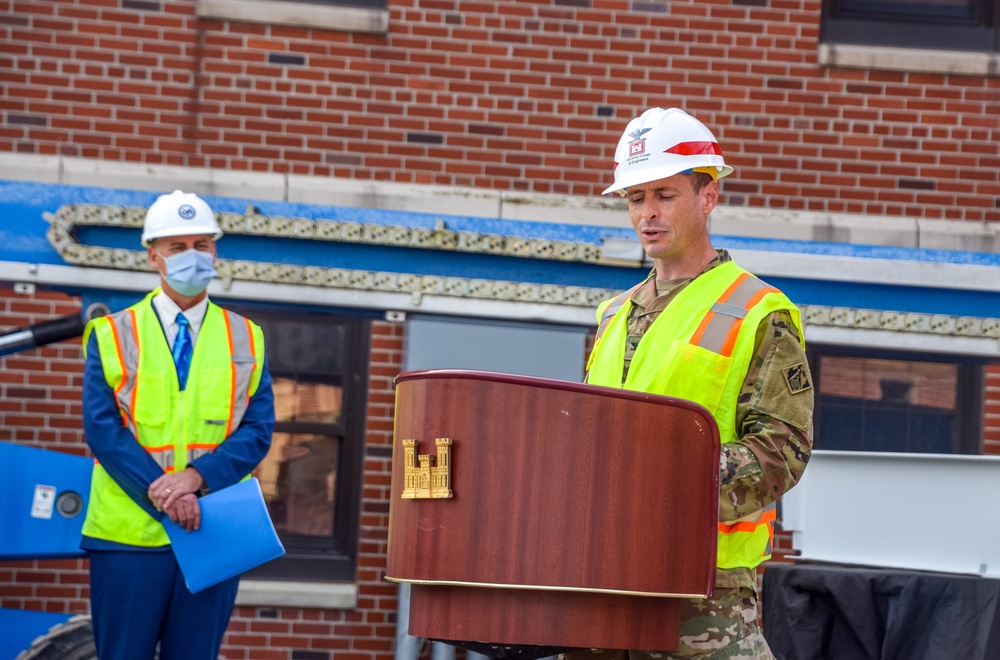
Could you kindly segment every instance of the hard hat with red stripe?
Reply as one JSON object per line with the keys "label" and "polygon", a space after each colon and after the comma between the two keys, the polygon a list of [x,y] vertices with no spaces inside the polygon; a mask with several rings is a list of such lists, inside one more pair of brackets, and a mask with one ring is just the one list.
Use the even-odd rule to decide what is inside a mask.
{"label": "hard hat with red stripe", "polygon": [[629,123],[616,148],[615,157],[614,183],[603,194],[618,192],[623,195],[628,187],[662,179],[681,173],[704,172],[716,179],[727,176],[733,172],[733,168],[725,164],[720,146],[711,131],[700,121],[678,108],[650,108]]}

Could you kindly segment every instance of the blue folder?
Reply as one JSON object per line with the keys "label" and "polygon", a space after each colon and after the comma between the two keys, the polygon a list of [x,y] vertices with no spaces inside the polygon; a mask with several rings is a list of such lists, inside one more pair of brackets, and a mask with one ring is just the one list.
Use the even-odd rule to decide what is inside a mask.
{"label": "blue folder", "polygon": [[258,480],[251,478],[198,499],[201,509],[201,525],[199,530],[188,532],[165,516],[162,522],[171,542],[174,553],[188,589],[195,593],[283,555],[285,551],[270,519]]}

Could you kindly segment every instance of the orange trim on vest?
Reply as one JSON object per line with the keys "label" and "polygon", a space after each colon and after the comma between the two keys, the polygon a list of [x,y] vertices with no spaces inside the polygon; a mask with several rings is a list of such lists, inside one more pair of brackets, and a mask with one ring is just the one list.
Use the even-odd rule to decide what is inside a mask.
{"label": "orange trim on vest", "polygon": [[[694,345],[699,345],[703,335],[716,313],[710,310],[705,315],[689,342]],[[745,271],[737,277],[734,281],[723,293],[717,301],[723,304],[733,293],[751,274]],[[728,352],[723,354],[728,356]]]}
{"label": "orange trim on vest", "polygon": [[[144,447],[148,453],[153,454],[157,454],[168,451],[172,453],[174,451],[175,445],[171,444],[158,447]],[[164,468],[164,473],[171,473],[175,471],[174,465],[170,465]]]}
{"label": "orange trim on vest", "polygon": [[772,509],[762,512],[761,517],[757,522],[740,522],[729,524],[719,522],[718,527],[718,532],[724,534],[737,533],[741,532],[746,533],[751,533],[755,531],[762,525],[767,525],[770,531],[772,531],[772,526],[776,519],[776,509]]}
{"label": "orange trim on vest", "polygon": [[736,319],[729,329],[725,340],[721,349],[720,354],[725,357],[730,357],[733,349],[740,329],[742,325],[742,319]]}
{"label": "orange trim on vest", "polygon": [[[735,321],[728,331],[727,335],[722,347],[721,355],[728,357],[730,356],[734,347],[740,329],[742,325],[743,319],[741,318]],[[743,309],[750,310],[766,295],[777,292],[777,289],[770,287],[764,287],[754,294],[746,304]],[[720,300],[720,302],[725,302],[725,300]]]}
{"label": "orange trim on vest", "polygon": [[[230,405],[227,424],[226,426],[225,437],[227,437],[231,434],[232,428],[233,411],[235,407],[236,385],[237,378],[236,365],[234,361],[230,358],[231,382],[231,388]],[[223,310],[223,317],[226,329],[226,334],[230,357],[234,355],[234,344],[229,315],[227,311]]]}
{"label": "orange trim on vest", "polygon": [[748,272],[742,272],[723,293],[717,301],[720,302],[725,303],[739,287],[743,282],[752,275]]}

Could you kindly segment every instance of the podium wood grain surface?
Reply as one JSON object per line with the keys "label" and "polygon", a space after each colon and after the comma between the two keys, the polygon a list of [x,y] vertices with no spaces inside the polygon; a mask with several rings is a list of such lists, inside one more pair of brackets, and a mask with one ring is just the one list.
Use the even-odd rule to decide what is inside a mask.
{"label": "podium wood grain surface", "polygon": [[[430,638],[508,644],[619,648],[670,649],[676,642],[676,598],[709,595],[714,583],[717,523],[719,441],[714,419],[700,406],[664,397],[553,380],[474,371],[443,370],[405,373],[397,377],[387,579],[412,583],[409,633]],[[451,499],[403,499],[404,467],[402,440],[416,440],[418,454],[436,455],[435,438],[450,438]]]}

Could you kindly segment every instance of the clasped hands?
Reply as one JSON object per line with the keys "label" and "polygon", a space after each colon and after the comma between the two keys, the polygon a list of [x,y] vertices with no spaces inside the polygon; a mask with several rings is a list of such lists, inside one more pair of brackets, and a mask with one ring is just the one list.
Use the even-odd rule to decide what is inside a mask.
{"label": "clasped hands", "polygon": [[170,519],[189,532],[200,529],[201,515],[200,506],[196,494],[204,485],[204,479],[196,469],[191,466],[180,472],[165,474],[153,481],[149,488],[147,493],[156,509],[167,514]]}

